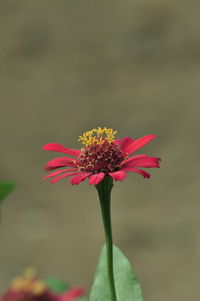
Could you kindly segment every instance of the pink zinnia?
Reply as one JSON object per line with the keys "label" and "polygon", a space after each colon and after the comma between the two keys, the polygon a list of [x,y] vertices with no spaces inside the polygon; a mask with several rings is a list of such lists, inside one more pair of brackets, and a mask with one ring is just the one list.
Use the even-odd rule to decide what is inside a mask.
{"label": "pink zinnia", "polygon": [[34,269],[30,268],[25,271],[24,275],[21,276],[14,279],[11,284],[9,289],[6,292],[2,298],[0,298],[0,301],[53,301],[57,301],[57,296],[52,293],[45,285],[43,281],[36,276],[36,273]]}
{"label": "pink zinnia", "polygon": [[59,152],[72,156],[73,157],[62,157],[56,158],[48,162],[46,166],[44,167],[45,171],[52,171],[59,168],[65,168],[60,170],[52,172],[43,179],[52,178],[50,182],[55,183],[61,179],[68,177],[71,177],[70,181],[71,185],[78,184],[88,178],[89,178],[89,184],[96,185],[103,180],[105,176],[110,176],[116,181],[124,181],[127,172],[134,172],[140,174],[145,178],[150,178],[151,174],[139,168],[152,168],[159,167],[160,157],[150,157],[144,154],[140,155],[130,156],[139,149],[156,137],[155,135],[148,135],[135,140],[129,137],[125,137],[121,140],[119,139],[115,139],[116,132],[111,129],[97,127],[99,128],[87,132],[78,138],[84,145],[81,150],[67,148],[57,143],[51,143],[44,145],[43,150]]}
{"label": "pink zinnia", "polygon": [[77,288],[73,288],[61,294],[57,294],[51,291],[45,284],[42,280],[38,278],[34,269],[30,268],[25,271],[26,272],[22,276],[15,278],[11,284],[10,287],[2,297],[0,297],[0,301],[74,301],[81,297],[85,296],[85,293],[83,289],[78,287]]}

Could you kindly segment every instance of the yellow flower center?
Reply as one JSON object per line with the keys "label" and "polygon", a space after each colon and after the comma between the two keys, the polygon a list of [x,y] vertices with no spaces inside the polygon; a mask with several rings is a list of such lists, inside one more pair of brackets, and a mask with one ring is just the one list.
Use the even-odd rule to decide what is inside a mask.
{"label": "yellow flower center", "polygon": [[111,143],[116,139],[114,139],[117,132],[112,129],[104,127],[105,128],[98,127],[97,129],[95,128],[91,130],[84,133],[83,134],[81,137],[80,135],[78,141],[80,141],[86,146],[91,146],[96,144],[98,145],[102,145],[104,141],[106,141],[110,143]]}
{"label": "yellow flower center", "polygon": [[23,291],[30,292],[35,295],[39,295],[43,293],[45,289],[45,285],[41,280],[37,279],[36,272],[34,269],[30,268],[29,268],[27,269],[26,269],[23,276],[15,278],[11,284],[11,289],[19,291]]}

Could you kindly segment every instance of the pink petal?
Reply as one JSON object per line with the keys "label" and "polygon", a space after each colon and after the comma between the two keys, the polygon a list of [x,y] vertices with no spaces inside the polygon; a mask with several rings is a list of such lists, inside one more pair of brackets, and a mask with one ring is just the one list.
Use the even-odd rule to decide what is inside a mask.
{"label": "pink petal", "polygon": [[131,157],[123,161],[122,162],[122,166],[126,165],[130,162],[132,162],[133,158],[135,162],[136,161],[139,159],[149,158],[148,157],[147,155],[137,155],[132,157]]}
{"label": "pink petal", "polygon": [[122,166],[127,167],[139,167],[152,168],[156,168],[160,167],[159,164],[160,158],[156,157],[149,157],[145,155],[137,155],[139,156],[134,156],[122,162]]}
{"label": "pink petal", "polygon": [[73,185],[76,185],[83,181],[93,173],[90,172],[80,172],[80,173],[70,179],[70,183]]}
{"label": "pink petal", "polygon": [[51,143],[47,144],[43,146],[43,150],[49,151],[53,151],[58,152],[65,153],[72,156],[77,157],[81,154],[81,151],[76,149],[69,149],[60,144],[54,143]]}
{"label": "pink petal", "polygon": [[76,299],[85,295],[85,291],[81,288],[73,288],[75,289],[71,289],[65,293],[60,296],[59,295],[58,301],[71,301],[76,300]]}
{"label": "pink petal", "polygon": [[121,170],[129,172],[130,171],[140,174],[145,178],[150,178],[151,176],[148,172],[138,169],[126,167],[122,167],[122,169]]}
{"label": "pink petal", "polygon": [[50,171],[55,169],[58,168],[66,166],[74,167],[76,166],[75,163],[75,159],[68,157],[59,157],[61,158],[56,158],[48,162],[46,166],[44,166],[44,170],[46,171]]}
{"label": "pink petal", "polygon": [[96,174],[94,174],[91,176],[90,177],[90,183],[89,181],[90,185],[96,185],[100,182],[102,181],[105,176],[106,175],[102,172]]}
{"label": "pink petal", "polygon": [[120,139],[117,139],[112,142],[116,145],[120,145]]}
{"label": "pink petal", "polygon": [[136,140],[129,145],[124,149],[124,152],[128,155],[132,154],[134,152],[142,147],[156,137],[155,135],[149,135],[145,136]]}
{"label": "pink petal", "polygon": [[108,174],[116,181],[123,181],[125,179],[126,175],[126,173],[124,171],[120,170],[121,171],[111,172]]}
{"label": "pink petal", "polygon": [[129,145],[135,141],[136,140],[129,137],[124,137],[121,142],[121,144],[120,149],[124,151]]}
{"label": "pink petal", "polygon": [[77,172],[73,172],[65,173],[61,175],[56,177],[50,181],[52,184],[56,183],[57,182],[61,179],[65,178],[69,176],[76,175],[81,172],[79,171],[75,171]]}
{"label": "pink petal", "polygon": [[77,171],[79,170],[77,169],[73,168],[75,169],[65,169],[54,172],[49,174],[42,179],[42,180],[46,180],[45,179],[53,177],[61,173],[66,172],[78,170]]}

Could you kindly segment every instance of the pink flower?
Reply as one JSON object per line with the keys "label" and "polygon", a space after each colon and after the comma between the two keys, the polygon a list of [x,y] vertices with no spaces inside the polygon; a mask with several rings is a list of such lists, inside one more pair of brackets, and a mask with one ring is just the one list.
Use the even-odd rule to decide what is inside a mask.
{"label": "pink flower", "polygon": [[74,185],[78,184],[88,178],[89,178],[89,184],[96,185],[103,180],[105,176],[110,176],[116,181],[124,181],[127,172],[134,172],[139,174],[146,178],[150,178],[151,174],[139,168],[155,168],[160,167],[159,164],[160,158],[156,157],[150,157],[144,154],[140,155],[130,156],[157,136],[153,135],[148,135],[135,140],[129,137],[126,137],[121,140],[119,139],[115,139],[116,132],[111,129],[98,127],[98,128],[87,132],[78,138],[84,145],[81,150],[73,149],[69,149],[57,143],[51,143],[44,145],[43,150],[59,152],[70,156],[56,158],[48,162],[44,169],[46,171],[52,171],[59,168],[63,168],[63,169],[55,171],[47,175],[42,179],[52,178],[50,182],[55,183],[61,179],[71,176],[70,183]]}
{"label": "pink flower", "polygon": [[81,288],[74,288],[67,291],[62,294],[57,294],[53,292],[47,287],[43,281],[36,276],[35,270],[31,268],[32,269],[27,269],[23,275],[14,279],[9,288],[4,295],[0,299],[0,301],[74,301],[80,297],[85,296],[85,291]]}
{"label": "pink flower", "polygon": [[1,301],[57,301],[57,296],[47,288],[44,282],[36,276],[36,273],[34,269],[30,268],[25,271],[23,275],[14,279],[11,284],[10,287],[3,296],[0,300]]}

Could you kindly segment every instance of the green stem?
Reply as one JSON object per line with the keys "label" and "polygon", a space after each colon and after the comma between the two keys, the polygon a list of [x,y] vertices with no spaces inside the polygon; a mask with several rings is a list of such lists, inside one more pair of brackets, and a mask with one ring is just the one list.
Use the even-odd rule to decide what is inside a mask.
{"label": "green stem", "polygon": [[111,295],[111,300],[113,301],[117,301],[115,286],[114,278],[113,263],[113,249],[112,232],[111,217],[110,202],[110,198],[111,192],[113,185],[113,180],[110,176],[106,176],[96,187],[98,192],[100,201],[102,217],[104,226],[105,236],[106,246],[107,260],[108,278],[110,287]]}

